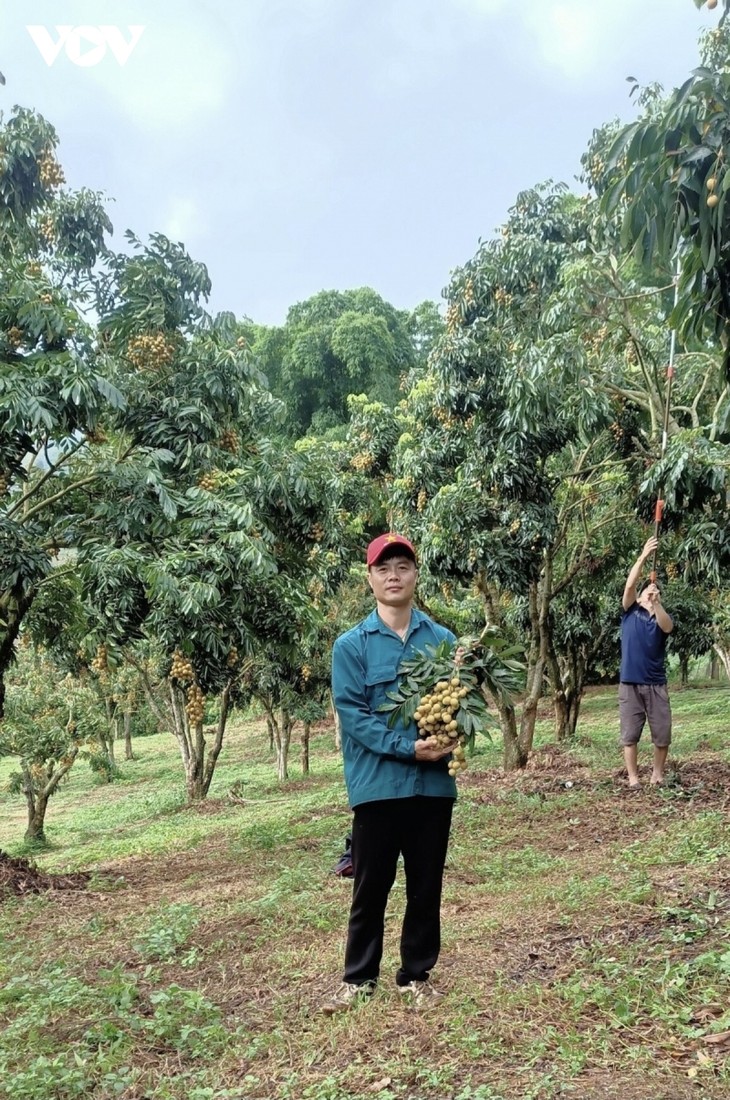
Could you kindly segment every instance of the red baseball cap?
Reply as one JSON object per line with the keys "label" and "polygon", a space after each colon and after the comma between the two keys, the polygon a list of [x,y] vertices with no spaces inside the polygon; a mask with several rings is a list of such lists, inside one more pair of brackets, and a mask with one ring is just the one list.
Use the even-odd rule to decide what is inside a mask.
{"label": "red baseball cap", "polygon": [[406,538],[397,534],[391,533],[379,536],[371,541],[367,549],[366,562],[368,567],[374,564],[378,561],[385,551],[395,547],[400,547],[410,556],[416,561],[416,552],[411,542]]}

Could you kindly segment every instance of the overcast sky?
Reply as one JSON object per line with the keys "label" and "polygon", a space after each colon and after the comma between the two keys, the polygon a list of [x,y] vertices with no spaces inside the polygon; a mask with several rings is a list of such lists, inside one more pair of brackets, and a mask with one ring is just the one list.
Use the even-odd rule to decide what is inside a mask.
{"label": "overcast sky", "polygon": [[[0,66],[7,79],[0,102],[37,108],[60,134],[60,155],[70,186],[88,186],[108,194],[118,248],[126,227],[143,236],[158,230],[185,243],[194,258],[207,263],[213,282],[212,310],[227,309],[265,323],[281,323],[289,306],[321,289],[372,286],[399,307],[410,308],[425,298],[439,298],[453,268],[469,259],[481,239],[492,235],[520,190],[549,177],[579,187],[580,157],[594,128],[615,117],[633,118],[626,76],[671,87],[683,81],[697,62],[697,34],[717,22],[718,12],[697,11],[690,0],[237,0],[28,0],[5,2],[0,17]],[[124,49],[139,37],[125,60]]]}

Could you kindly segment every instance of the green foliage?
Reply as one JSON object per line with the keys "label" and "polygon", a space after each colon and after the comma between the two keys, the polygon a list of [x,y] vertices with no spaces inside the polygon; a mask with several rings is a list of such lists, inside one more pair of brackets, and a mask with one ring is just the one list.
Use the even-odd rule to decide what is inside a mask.
{"label": "green foliage", "polygon": [[672,317],[683,339],[717,337],[725,333],[729,318],[726,300],[727,269],[726,248],[729,222],[725,200],[730,177],[726,172],[726,134],[730,108],[730,90],[728,60],[728,27],[724,15],[719,27],[704,35],[702,63],[681,87],[665,97],[651,97],[640,120],[620,130],[607,159],[606,172],[611,180],[603,195],[604,208],[611,213],[620,208],[623,222],[622,241],[645,264],[663,265],[669,271],[678,248],[681,256],[677,306]]}
{"label": "green foliage", "polygon": [[96,742],[103,720],[97,702],[89,686],[61,671],[47,658],[40,654],[33,654],[25,650],[17,664],[7,693],[5,718],[0,726],[0,755],[15,756],[40,790],[44,790],[64,767],[72,763],[81,745]]}
{"label": "green foliage", "polygon": [[289,309],[285,325],[280,329],[255,330],[252,334],[252,345],[273,390],[286,404],[289,430],[295,435],[310,431],[325,432],[347,421],[347,396],[354,393],[368,394],[371,399],[392,403],[402,374],[411,369],[427,355],[439,326],[438,313],[433,303],[423,303],[411,315],[397,310],[368,287],[349,291],[323,291]]}
{"label": "green foliage", "polygon": [[479,637],[463,637],[452,643],[445,641],[410,660],[402,662],[399,669],[399,690],[389,694],[390,701],[379,709],[389,714],[388,723],[391,727],[399,720],[406,724],[412,722],[423,696],[441,682],[445,684],[458,677],[459,686],[468,690],[452,713],[457,725],[455,736],[463,736],[467,744],[473,745],[476,733],[487,733],[487,726],[496,724],[486,708],[486,695],[510,702],[522,686],[524,667],[516,658],[522,649],[509,643],[492,628],[485,628]]}
{"label": "green foliage", "polygon": [[[96,984],[89,986],[60,966],[45,966],[37,974],[23,973],[12,978],[0,995],[0,1014],[5,1019],[0,1040],[0,1067],[8,1100],[42,1100],[50,1095],[59,1100],[72,1100],[93,1095],[120,1095],[134,1087],[141,1070],[130,1067],[136,1050],[168,1051],[184,1062],[209,1062],[219,1056],[232,1035],[222,1024],[220,1010],[198,991],[182,988],[176,984],[152,989],[147,999],[142,993],[136,976],[118,966],[100,970]],[[82,1028],[72,1049],[57,1050],[47,1035],[60,1020],[66,1024],[77,1018]],[[34,1056],[19,1058],[20,1042],[31,1045]]]}
{"label": "green foliage", "polygon": [[674,625],[672,632],[669,637],[669,651],[677,654],[685,668],[690,658],[702,656],[710,650],[714,642],[713,619],[713,607],[706,591],[697,586],[691,587],[681,580],[677,579],[669,583],[662,595],[662,602],[669,609]]}
{"label": "green foliage", "polygon": [[169,961],[177,956],[199,923],[199,914],[194,906],[184,903],[170,905],[156,915],[152,924],[136,943],[136,948],[145,960]]}

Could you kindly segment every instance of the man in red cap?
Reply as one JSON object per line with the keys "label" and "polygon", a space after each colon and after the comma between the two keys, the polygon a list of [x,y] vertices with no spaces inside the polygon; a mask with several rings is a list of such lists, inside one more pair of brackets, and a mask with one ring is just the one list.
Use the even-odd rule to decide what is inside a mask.
{"label": "man in red cap", "polygon": [[456,784],[448,772],[446,758],[452,750],[418,738],[415,723],[397,723],[391,730],[380,707],[397,687],[400,662],[446,639],[455,642],[453,634],[413,606],[417,575],[416,551],[408,539],[396,534],[384,534],[370,542],[366,556],[368,582],[377,603],[374,612],[335,641],[332,660],[333,699],[340,719],[345,781],[354,818],[352,835],[353,889],[342,985],[323,1007],[325,1014],[346,1010],[373,993],[378,979],[383,947],[385,909],[400,854],[404,859],[406,906],[400,941],[401,966],[396,975],[396,986],[412,1006],[421,1009],[435,1004],[441,997],[428,980],[440,950],[440,908],[442,883]]}

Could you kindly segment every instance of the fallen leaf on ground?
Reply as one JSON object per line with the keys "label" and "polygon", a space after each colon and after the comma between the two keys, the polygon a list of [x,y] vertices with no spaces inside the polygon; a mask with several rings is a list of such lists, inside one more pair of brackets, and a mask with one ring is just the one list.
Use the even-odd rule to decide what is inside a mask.
{"label": "fallen leaf on ground", "polygon": [[702,1038],[704,1042],[718,1045],[730,1042],[730,1031],[723,1031],[725,1032],[714,1033],[706,1035]]}

